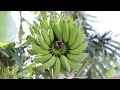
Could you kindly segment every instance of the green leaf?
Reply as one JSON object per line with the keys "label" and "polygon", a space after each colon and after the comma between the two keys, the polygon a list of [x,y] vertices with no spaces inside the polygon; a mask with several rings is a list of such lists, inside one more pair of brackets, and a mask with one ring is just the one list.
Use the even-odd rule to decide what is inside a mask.
{"label": "green leaf", "polygon": [[6,48],[9,46],[9,43],[6,43],[0,42],[0,46]]}
{"label": "green leaf", "polygon": [[120,47],[120,42],[113,40],[111,41],[119,45]]}
{"label": "green leaf", "polygon": [[115,72],[116,74],[116,70],[112,68],[111,70],[110,68],[110,70],[106,72],[106,76],[107,78],[111,78],[111,77]]}
{"label": "green leaf", "polygon": [[0,11],[0,42],[9,43],[14,42],[16,37],[17,32],[18,32],[14,21],[13,20],[12,16],[11,15],[11,11]]}
{"label": "green leaf", "polygon": [[76,75],[74,76],[76,77],[80,76],[82,72],[83,72],[87,65],[90,61],[91,60],[87,59],[83,62],[83,65],[81,67],[78,71]]}

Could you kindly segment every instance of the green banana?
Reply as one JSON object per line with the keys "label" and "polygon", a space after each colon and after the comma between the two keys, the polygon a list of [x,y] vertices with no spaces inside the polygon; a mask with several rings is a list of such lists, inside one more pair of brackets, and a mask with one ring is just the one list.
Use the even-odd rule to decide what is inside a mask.
{"label": "green banana", "polygon": [[58,23],[54,22],[53,26],[53,30],[58,40],[62,41],[62,35],[60,27],[59,27]]}
{"label": "green banana", "polygon": [[42,28],[41,29],[41,33],[43,37],[45,42],[48,44],[46,45],[50,45],[50,39],[48,35],[48,31],[46,29]]}
{"label": "green banana", "polygon": [[30,29],[30,32],[33,37],[35,33],[34,34],[34,29],[32,27],[28,28]]}
{"label": "green banana", "polygon": [[77,48],[69,50],[69,53],[74,54],[79,54],[83,52],[86,48],[88,45],[88,43],[86,42],[81,44],[77,47]]}
{"label": "green banana", "polygon": [[65,21],[68,22],[73,20],[71,20],[72,18],[70,16],[64,15],[63,19],[67,20]]}
{"label": "green banana", "polygon": [[67,18],[69,18],[69,21],[73,22],[74,20],[72,15],[71,15]]}
{"label": "green banana", "polygon": [[35,21],[33,21],[34,25],[39,28],[40,28],[39,24]]}
{"label": "green banana", "polygon": [[43,38],[41,32],[39,36],[39,34],[37,34],[37,41],[39,44],[43,49],[47,49],[48,50],[50,48],[45,42]]}
{"label": "green banana", "polygon": [[39,54],[33,49],[28,49],[28,52],[33,55]]}
{"label": "green banana", "polygon": [[37,27],[33,26],[32,29],[33,29],[35,34],[40,34],[39,27]]}
{"label": "green banana", "polygon": [[[69,76],[72,70],[74,71],[74,70],[76,71],[81,68],[80,64],[88,55],[88,53],[83,53],[83,52],[86,48],[88,44],[88,43],[83,42],[86,36],[85,37],[84,31],[80,28],[78,26],[77,20],[78,19],[74,20],[72,15],[70,16],[65,14],[60,16],[60,18],[57,17],[59,16],[54,15],[50,15],[50,19],[49,17],[48,19],[44,11],[43,14],[42,19],[38,20],[40,21],[40,25],[35,22],[34,20],[34,24],[32,28],[30,28],[31,36],[28,36],[27,38],[28,44],[32,44],[32,47],[30,47],[29,52],[33,54],[34,56],[34,62],[36,63],[40,63],[43,65],[37,66],[39,70],[45,70],[45,69],[49,70],[49,74],[51,77],[52,78],[59,78],[60,73],[62,73],[67,76]],[[47,77],[48,76],[44,77],[47,78]]]}
{"label": "green banana", "polygon": [[78,26],[78,19],[75,19],[73,22],[74,25]]}
{"label": "green banana", "polygon": [[76,25],[75,25],[70,22],[68,22],[69,32],[69,36],[68,45],[72,45],[75,40],[76,35],[77,33],[77,29]]}
{"label": "green banana", "polygon": [[26,38],[29,44],[32,43],[38,44],[35,38],[29,35],[28,34],[27,38]]}
{"label": "green banana", "polygon": [[52,15],[50,15],[49,26],[52,27],[53,26],[53,22]]}
{"label": "green banana", "polygon": [[37,67],[40,71],[41,70],[47,69],[54,65],[56,58],[55,56],[51,56],[53,57],[47,62]]}
{"label": "green banana", "polygon": [[71,68],[75,70],[78,70],[80,67],[80,63],[74,62],[68,59],[68,62]]}
{"label": "green banana", "polygon": [[41,20],[43,19],[39,19],[41,27],[46,29],[47,31],[48,29],[48,23],[46,19]]}
{"label": "green banana", "polygon": [[53,76],[56,77],[58,76],[60,72],[61,64],[60,59],[57,57],[56,56],[56,61],[53,67]]}
{"label": "green banana", "polygon": [[49,69],[49,73],[52,77],[53,75],[53,67],[52,65]]}
{"label": "green banana", "polygon": [[61,28],[62,31],[63,39],[65,43],[67,43],[69,38],[69,32],[67,23],[64,19],[63,21],[62,30]]}
{"label": "green banana", "polygon": [[63,55],[61,55],[60,58],[61,63],[64,68],[69,72],[70,72],[70,65],[69,65],[67,57],[66,57]]}
{"label": "green banana", "polygon": [[63,20],[63,16],[61,16],[59,21],[59,25],[62,30]]}
{"label": "green banana", "polygon": [[49,51],[47,50],[42,49],[41,47],[37,45],[32,43],[32,47],[34,51],[35,52],[39,54],[44,54],[44,55],[49,53]]}
{"label": "green banana", "polygon": [[79,45],[80,45],[80,44],[86,36],[83,32],[82,30],[78,30],[78,33],[73,44],[70,46],[70,49],[74,49],[75,48]]}
{"label": "green banana", "polygon": [[56,16],[52,15],[50,15],[49,26],[52,27],[53,26],[53,22],[59,23],[58,22],[58,18]]}
{"label": "green banana", "polygon": [[48,55],[40,56],[42,55],[37,55],[34,57],[34,61],[37,63],[44,63],[48,61],[52,56],[52,54],[46,54]]}
{"label": "green banana", "polygon": [[83,61],[88,55],[88,53],[80,53],[82,54],[75,55],[71,54],[67,54],[67,56],[69,59],[70,60],[74,62],[78,62],[79,63]]}
{"label": "green banana", "polygon": [[54,38],[54,34],[52,28],[50,27],[49,31],[48,29],[48,34],[51,42],[53,42]]}
{"label": "green banana", "polygon": [[52,17],[54,22],[58,23],[58,19],[56,15],[52,15],[54,16]]}
{"label": "green banana", "polygon": [[61,67],[60,72],[62,73],[67,77],[69,74],[64,67]]}

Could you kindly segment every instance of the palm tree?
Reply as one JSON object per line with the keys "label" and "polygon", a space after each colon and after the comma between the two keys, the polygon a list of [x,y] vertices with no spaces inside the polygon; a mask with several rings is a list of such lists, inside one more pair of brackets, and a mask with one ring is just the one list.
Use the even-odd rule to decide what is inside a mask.
{"label": "palm tree", "polygon": [[[72,15],[77,18],[79,23],[81,22],[80,28],[82,26],[85,31],[85,32],[87,36],[86,40],[90,43],[89,44],[86,50],[86,52],[89,52],[90,54],[89,59],[90,57],[90,61],[89,64],[86,65],[86,69],[85,68],[83,72],[81,72],[80,77],[83,73],[83,75],[87,74],[85,75],[89,78],[110,78],[113,73],[115,73],[118,68],[117,68],[120,64],[118,60],[120,56],[119,53],[120,47],[120,43],[116,41],[115,42],[109,34],[111,33],[111,31],[107,32],[106,31],[103,35],[99,35],[101,34],[94,32],[97,30],[93,30],[92,26],[91,25],[87,23],[87,17],[91,16],[90,15],[86,15],[85,12],[77,11],[78,12],[74,12]],[[91,17],[93,17],[92,15]],[[84,71],[86,70],[86,72]],[[90,33],[91,32],[93,33]]]}

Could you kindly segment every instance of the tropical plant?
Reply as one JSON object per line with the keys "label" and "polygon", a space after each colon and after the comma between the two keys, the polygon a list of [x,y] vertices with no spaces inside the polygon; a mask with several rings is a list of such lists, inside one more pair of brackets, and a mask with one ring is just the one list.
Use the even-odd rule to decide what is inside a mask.
{"label": "tropical plant", "polygon": [[[98,30],[93,30],[92,26],[87,22],[87,17],[93,17],[94,19],[94,16],[88,15],[83,11],[59,11],[60,13],[53,11],[34,11],[30,12],[35,15],[35,19],[32,24],[26,18],[22,16],[22,11],[18,12],[20,13],[20,24],[19,33],[18,31],[15,26],[12,18],[10,12],[5,11],[3,12],[1,11],[0,17],[4,22],[5,23],[0,23],[0,30],[1,28],[0,35],[0,68],[0,78],[4,78],[5,79],[9,78],[14,79],[21,78],[29,78],[33,79],[46,78],[87,78],[91,79],[94,78],[111,78],[112,74],[116,73],[119,68],[119,62],[118,60],[120,56],[119,52],[120,48],[120,43],[112,39],[110,32],[112,31],[106,32],[102,35],[98,33],[95,32]],[[83,61],[76,64],[71,63],[73,64],[70,65],[71,61],[69,60],[63,60],[62,66],[58,68],[61,65],[59,61],[59,60],[62,55],[65,59],[68,53],[68,52],[77,54],[74,50],[70,51],[70,47],[73,48],[75,47],[69,45],[67,42],[69,40],[67,37],[67,25],[76,28],[77,26],[78,34],[76,38],[79,37],[83,38],[83,42],[88,42],[87,49],[85,45],[83,52],[85,48],[85,53],[89,53],[89,55],[86,59],[86,57],[84,54],[82,57],[84,56]],[[47,62],[42,62],[42,66],[41,63],[40,58],[42,58],[41,60],[44,60],[43,53],[45,54],[45,51],[42,52],[43,47],[44,49],[48,48],[47,46],[51,47],[52,58],[53,56],[57,57],[57,60],[50,60],[52,61],[56,61],[56,64],[55,62],[50,65],[48,63],[47,68],[44,64]],[[64,34],[62,32],[62,38],[61,37],[56,30],[55,23],[60,21],[61,23],[62,19],[61,20],[62,17],[64,22],[63,26],[65,27],[61,27],[62,25],[63,24],[59,24],[58,28],[59,27],[66,31]],[[26,37],[24,37],[25,31],[22,29],[24,29],[23,22],[25,22],[28,24],[31,34]],[[15,38],[17,31],[19,34],[18,35],[19,39],[19,43],[17,43],[12,39]],[[60,50],[61,46],[65,46],[68,48],[66,49]],[[47,24],[47,25],[52,27],[47,27],[46,19],[47,20],[51,22]],[[73,22],[76,24],[72,25],[69,25],[69,22]],[[61,71],[59,68],[64,67],[65,70]],[[53,24],[49,18],[53,19]],[[80,32],[85,33],[79,35],[79,31]],[[38,40],[37,36],[42,37]],[[77,66],[81,67],[78,70]],[[11,31],[10,35],[7,33]],[[55,45],[57,48],[51,46]],[[63,39],[62,43],[60,39]],[[77,70],[74,70],[74,68],[77,68]],[[79,50],[76,51],[79,53]],[[6,20],[10,20],[9,22]],[[46,33],[48,33],[48,36],[47,35]],[[44,43],[43,41],[44,38]],[[50,50],[46,51],[47,52]],[[41,55],[39,54],[42,53]],[[49,60],[51,59],[46,59]]]}

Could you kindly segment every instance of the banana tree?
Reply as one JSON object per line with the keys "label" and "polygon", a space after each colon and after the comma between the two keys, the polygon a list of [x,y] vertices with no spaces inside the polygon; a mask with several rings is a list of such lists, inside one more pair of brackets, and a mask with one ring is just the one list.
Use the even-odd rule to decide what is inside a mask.
{"label": "banana tree", "polygon": [[12,16],[12,12],[10,11],[0,11],[0,21],[1,19],[0,24],[0,42],[9,43],[14,42],[16,37],[16,35],[18,31],[16,27],[16,25]]}
{"label": "banana tree", "polygon": [[13,12],[11,11],[0,11],[0,21],[1,19],[0,24],[0,78],[3,79],[14,79],[21,78],[23,74],[21,72],[21,74],[17,72],[20,71],[20,73],[23,69],[23,65],[24,66],[22,62],[23,62],[27,59],[23,58],[25,57],[24,52],[24,47],[16,47],[16,43],[15,43],[19,29],[16,27],[16,23],[13,17]]}

